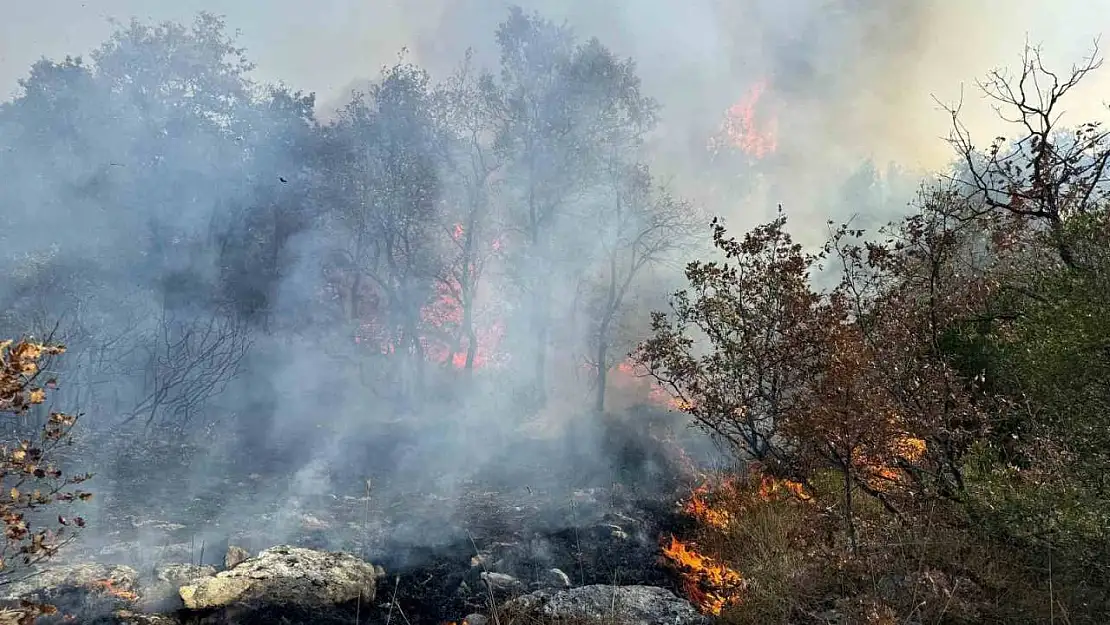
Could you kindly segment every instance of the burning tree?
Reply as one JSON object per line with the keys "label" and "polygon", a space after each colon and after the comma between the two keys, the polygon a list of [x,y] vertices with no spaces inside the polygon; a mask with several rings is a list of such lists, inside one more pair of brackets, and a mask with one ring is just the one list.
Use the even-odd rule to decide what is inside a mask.
{"label": "burning tree", "polygon": [[642,137],[655,123],[656,102],[641,93],[641,85],[632,60],[618,58],[597,40],[580,43],[570,29],[514,7],[497,33],[501,51],[501,78],[494,93],[497,122],[496,144],[506,163],[503,176],[508,200],[505,218],[511,255],[508,265],[527,302],[525,306],[534,374],[533,394],[538,408],[546,403],[551,344],[560,295],[572,302],[574,291],[588,273],[597,253],[597,232],[583,230],[583,224],[591,223],[593,203],[581,200],[596,190],[613,154],[638,148]]}
{"label": "burning tree", "polygon": [[760,105],[767,89],[767,82],[761,81],[751,87],[745,96],[728,108],[718,133],[710,139],[707,147],[712,155],[737,151],[752,158],[762,158],[776,151],[778,142],[778,120],[772,117],[768,118]]}
{"label": "burning tree", "polygon": [[[5,539],[0,554],[0,584],[11,583],[33,566],[53,556],[74,537],[74,530],[85,525],[83,518],[58,515],[56,525],[43,520],[46,509],[53,504],[89,500],[92,494],[70,488],[89,479],[91,474],[67,476],[50,461],[51,452],[70,441],[69,434],[79,416],[52,411],[45,419],[35,438],[8,442],[0,446],[0,481],[3,491],[0,501],[0,517],[5,527]],[[62,345],[24,340],[0,342],[0,412],[23,418],[47,401],[47,391],[56,387],[56,380],[43,378],[46,371],[45,365],[51,357],[65,353]]]}
{"label": "burning tree", "polygon": [[411,64],[400,63],[386,70],[381,81],[365,96],[360,96],[345,108],[334,130],[343,166],[337,173],[336,190],[341,199],[334,213],[334,222],[346,245],[337,251],[337,265],[344,284],[344,297],[350,320],[360,326],[366,340],[384,353],[396,356],[391,369],[398,401],[409,401],[422,389],[426,356],[421,310],[434,299],[440,256],[433,234],[440,182],[438,170],[441,138],[431,111],[428,74]]}
{"label": "burning tree", "polygon": [[439,278],[437,306],[446,338],[443,348],[438,349],[440,362],[469,371],[490,358],[504,330],[500,319],[480,319],[483,305],[490,305],[482,289],[490,264],[501,255],[502,219],[497,200],[501,191],[497,178],[505,164],[492,142],[496,132],[494,109],[497,91],[488,75],[474,73],[469,52],[464,64],[435,94],[446,136],[446,184],[460,199],[456,201],[445,201],[440,226],[447,234],[444,266]]}

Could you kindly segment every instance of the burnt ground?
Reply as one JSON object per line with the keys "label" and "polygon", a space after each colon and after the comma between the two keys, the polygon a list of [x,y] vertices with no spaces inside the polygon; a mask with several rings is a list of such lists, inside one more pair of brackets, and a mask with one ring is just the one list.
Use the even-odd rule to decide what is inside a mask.
{"label": "burnt ground", "polygon": [[[229,544],[255,552],[279,544],[350,552],[384,568],[387,574],[380,584],[375,618],[402,612],[411,624],[461,620],[468,613],[488,610],[491,599],[482,573],[507,574],[512,584],[494,591],[493,601],[551,584],[552,568],[563,572],[571,584],[646,584],[679,590],[675,579],[661,561],[659,543],[672,532],[681,533],[686,522],[675,504],[690,488],[674,438],[657,432],[631,432],[624,429],[604,433],[600,444],[569,453],[566,439],[522,441],[501,454],[486,458],[472,471],[458,472],[448,487],[396,473],[373,479],[369,492],[358,468],[374,467],[352,455],[346,471],[330,470],[316,489],[283,487],[304,479],[303,465],[291,474],[287,463],[230,462],[205,468],[209,482],[201,486],[188,470],[190,449],[175,449],[183,460],[179,471],[135,468],[125,489],[114,483],[89,525],[97,531],[86,536],[72,558],[128,565],[140,571],[168,561],[220,566]],[[379,437],[370,445],[355,442],[370,457],[405,446],[405,441]],[[162,449],[163,461],[174,455]]]}

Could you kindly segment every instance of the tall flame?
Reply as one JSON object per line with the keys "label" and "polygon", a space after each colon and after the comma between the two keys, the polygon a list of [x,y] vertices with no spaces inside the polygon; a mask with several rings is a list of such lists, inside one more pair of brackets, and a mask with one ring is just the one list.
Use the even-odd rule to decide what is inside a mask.
{"label": "tall flame", "polygon": [[663,554],[681,571],[684,589],[689,599],[704,612],[718,616],[726,606],[738,603],[744,584],[744,579],[738,572],[698,552],[691,543],[681,541],[671,535],[669,544],[663,546]]}
{"label": "tall flame", "polygon": [[777,148],[778,120],[772,115],[768,115],[760,105],[767,88],[767,81],[760,81],[752,86],[740,100],[728,108],[718,133],[709,142],[708,149],[715,155],[727,150],[737,150],[753,158],[762,158],[774,152]]}

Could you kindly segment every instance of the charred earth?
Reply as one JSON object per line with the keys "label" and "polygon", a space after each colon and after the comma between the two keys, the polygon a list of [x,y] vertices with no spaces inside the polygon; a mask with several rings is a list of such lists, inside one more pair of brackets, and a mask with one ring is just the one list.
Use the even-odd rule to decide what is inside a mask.
{"label": "charred earth", "polygon": [[[266,485],[305,482],[307,464],[292,474],[262,463],[230,468],[222,482],[187,499],[165,479],[158,490],[138,482],[146,496],[138,500],[117,486],[96,519],[98,531],[40,576],[7,588],[7,600],[52,603],[60,612],[38,622],[171,623],[448,623],[509,608],[539,613],[555,610],[589,613],[601,594],[618,592],[630,611],[625,620],[683,622],[701,618],[681,596],[678,583],[660,559],[660,541],[685,523],[674,504],[688,488],[684,453],[673,429],[660,429],[660,419],[646,418],[634,426],[623,420],[602,420],[602,427],[516,442],[488,456],[448,483],[418,483],[401,470],[378,480],[336,470],[311,476],[321,488],[276,490]],[[404,447],[403,433],[392,440],[376,440],[378,450]],[[282,497],[258,497],[255,492],[282,492]]]}

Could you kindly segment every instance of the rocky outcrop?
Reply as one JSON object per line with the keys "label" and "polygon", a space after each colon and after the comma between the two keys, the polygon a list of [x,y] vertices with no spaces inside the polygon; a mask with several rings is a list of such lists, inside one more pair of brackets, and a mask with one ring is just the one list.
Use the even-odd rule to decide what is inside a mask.
{"label": "rocky outcrop", "polygon": [[590,585],[555,592],[540,590],[509,601],[505,606],[505,611],[527,617],[576,622],[617,623],[624,625],[707,625],[710,620],[695,609],[690,603],[664,588],[638,585],[621,586],[607,585]]}
{"label": "rocky outcrop", "polygon": [[116,595],[124,599],[137,595],[139,574],[130,566],[88,563],[49,567],[36,574],[3,586],[0,599],[50,603],[58,600],[60,596],[78,591],[85,592],[103,591],[107,594]]}
{"label": "rocky outcrop", "polygon": [[0,596],[15,607],[0,611],[0,625],[10,617],[17,622],[22,613],[17,600],[57,606],[57,614],[43,619],[41,623],[75,622],[121,625],[164,625],[178,622],[178,615],[200,615],[205,623],[270,623],[276,616],[288,623],[349,623],[351,609],[369,605],[375,599],[377,580],[384,574],[383,570],[347,553],[317,551],[280,545],[241,562],[232,569],[217,573],[215,567],[186,564],[160,564],[140,574],[132,567],[91,563],[51,567],[32,577],[6,586]]}
{"label": "rocky outcrop", "polygon": [[244,561],[234,568],[180,588],[179,593],[186,608],[193,610],[209,610],[236,606],[269,605],[274,606],[287,605],[307,609],[326,608],[354,601],[371,602],[375,599],[377,579],[383,574],[382,570],[350,554],[335,552],[324,552],[289,546],[279,546],[263,551],[257,556]]}

